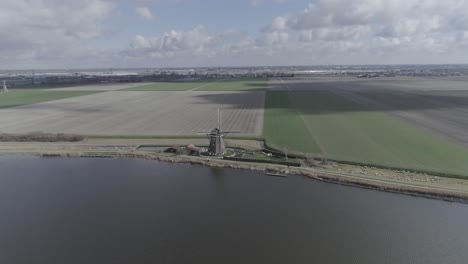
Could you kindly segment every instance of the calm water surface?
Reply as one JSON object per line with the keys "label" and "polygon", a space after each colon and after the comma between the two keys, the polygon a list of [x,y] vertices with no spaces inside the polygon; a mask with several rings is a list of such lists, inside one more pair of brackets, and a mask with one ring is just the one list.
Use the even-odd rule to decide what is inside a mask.
{"label": "calm water surface", "polygon": [[45,263],[49,264],[88,263],[283,263],[468,263],[468,205],[393,194],[323,183],[297,176],[285,178],[268,177],[261,173],[248,171],[216,169],[204,167],[139,160],[104,159],[49,159],[30,157],[0,157],[0,263]]}

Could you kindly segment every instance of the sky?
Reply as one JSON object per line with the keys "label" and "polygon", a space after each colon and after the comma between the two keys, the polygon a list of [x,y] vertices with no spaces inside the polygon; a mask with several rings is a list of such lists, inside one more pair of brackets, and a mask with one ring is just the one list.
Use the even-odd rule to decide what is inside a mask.
{"label": "sky", "polygon": [[73,69],[82,68],[211,67],[234,66],[385,64],[468,64],[468,0],[224,0],[11,0],[2,0],[0,11],[0,69]]}

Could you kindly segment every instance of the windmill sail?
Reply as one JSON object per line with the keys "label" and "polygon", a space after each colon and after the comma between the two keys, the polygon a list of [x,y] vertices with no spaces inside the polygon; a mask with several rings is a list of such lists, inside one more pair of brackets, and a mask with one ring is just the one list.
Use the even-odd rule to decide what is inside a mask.
{"label": "windmill sail", "polygon": [[208,149],[208,151],[211,155],[220,156],[225,154],[226,150],[224,139],[224,136],[230,133],[240,133],[240,131],[223,131],[222,128],[222,123],[221,112],[219,108],[218,109],[218,115],[217,120],[218,122],[217,127],[212,130],[208,132],[200,132],[197,134],[204,134],[208,136],[210,141]]}

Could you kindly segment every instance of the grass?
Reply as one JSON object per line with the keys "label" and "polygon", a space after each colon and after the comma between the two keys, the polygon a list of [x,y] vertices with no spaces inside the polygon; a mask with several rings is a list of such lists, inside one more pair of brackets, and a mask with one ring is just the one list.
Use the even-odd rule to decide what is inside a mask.
{"label": "grass", "polygon": [[363,106],[327,91],[298,91],[294,92],[278,91],[270,91],[267,95],[264,136],[268,144],[272,144],[276,146],[285,146],[296,152],[311,153],[324,158],[399,168],[404,168],[465,175],[468,176],[468,150],[463,147],[452,143],[440,137],[421,130],[412,125],[379,112],[368,111]]}
{"label": "grass", "polygon": [[319,147],[305,126],[301,117],[291,104],[290,100],[284,100],[288,93],[278,92],[267,92],[266,107],[264,123],[264,136],[268,143],[272,143],[283,148],[285,146],[293,150],[306,153],[319,153],[321,152]]}
{"label": "grass", "polygon": [[79,96],[97,93],[98,92],[86,91],[52,91],[40,90],[24,89],[19,90],[11,90],[7,93],[0,93],[0,109],[4,108],[8,108],[27,105],[36,103],[49,101]]}
{"label": "grass", "polygon": [[191,90],[198,91],[237,91],[262,90],[266,89],[267,85],[266,80],[227,80],[225,81],[205,81],[183,82],[163,82],[141,86],[130,88],[124,89],[120,91],[187,91]]}

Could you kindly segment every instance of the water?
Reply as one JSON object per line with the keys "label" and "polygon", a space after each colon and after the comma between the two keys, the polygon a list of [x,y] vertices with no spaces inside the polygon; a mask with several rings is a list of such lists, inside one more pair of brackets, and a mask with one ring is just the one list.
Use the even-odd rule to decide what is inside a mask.
{"label": "water", "polygon": [[258,172],[217,169],[204,167],[139,160],[103,159],[49,159],[30,157],[0,157],[0,263],[205,263],[439,263],[465,263],[468,258],[468,205],[445,202],[324,183],[297,176],[285,178],[270,177]]}

